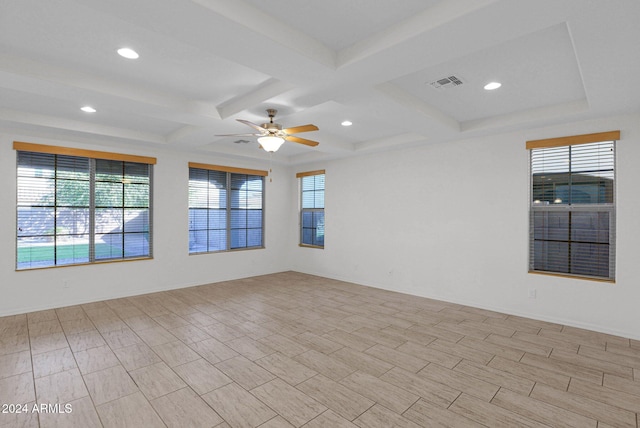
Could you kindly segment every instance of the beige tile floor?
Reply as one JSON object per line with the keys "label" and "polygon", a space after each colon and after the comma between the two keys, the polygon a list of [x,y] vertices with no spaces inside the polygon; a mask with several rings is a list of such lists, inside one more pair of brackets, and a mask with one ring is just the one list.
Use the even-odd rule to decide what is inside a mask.
{"label": "beige tile floor", "polygon": [[640,341],[543,322],[291,272],[0,318],[0,411],[0,427],[332,427],[585,427],[638,427],[640,408]]}

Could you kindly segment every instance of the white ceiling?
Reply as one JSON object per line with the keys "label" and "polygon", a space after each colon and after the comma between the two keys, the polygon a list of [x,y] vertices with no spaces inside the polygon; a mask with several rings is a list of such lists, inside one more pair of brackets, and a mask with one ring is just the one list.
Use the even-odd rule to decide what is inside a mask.
{"label": "white ceiling", "polygon": [[[266,121],[265,108],[278,108],[277,121],[287,127],[313,123],[321,130],[299,135],[321,143],[314,148],[287,142],[274,156],[274,161],[293,164],[363,153],[431,141],[440,141],[603,116],[640,111],[640,0],[623,0],[305,0],[0,0],[0,128],[35,134],[143,146],[165,146],[265,159],[266,155],[249,136],[247,145],[233,143],[240,138],[214,136],[220,134],[252,132],[235,118],[260,123]],[[463,85],[438,91],[428,83],[452,75],[462,78]],[[139,60],[124,60],[114,52],[125,45],[140,52]],[[498,79],[504,86],[493,92],[482,90],[485,83]],[[84,105],[94,106],[99,112],[90,115],[79,110]],[[339,126],[345,118],[355,123],[350,128]]]}

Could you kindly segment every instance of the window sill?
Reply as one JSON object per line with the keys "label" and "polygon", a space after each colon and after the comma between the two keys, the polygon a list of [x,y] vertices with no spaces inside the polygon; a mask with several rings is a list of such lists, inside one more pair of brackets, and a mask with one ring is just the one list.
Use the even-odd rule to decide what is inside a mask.
{"label": "window sill", "polygon": [[16,268],[15,271],[18,272],[30,271],[48,269],[69,268],[70,267],[87,266],[108,264],[126,262],[153,260],[153,257],[134,257],[130,258],[102,260],[92,262],[80,263],[60,265],[38,267]]}
{"label": "window sill", "polygon": [[592,277],[588,276],[567,274],[551,272],[541,271],[535,271],[529,270],[528,273],[531,274],[551,276],[558,277],[573,279],[593,281],[598,282],[602,282],[615,284],[615,279],[611,279]]}
{"label": "window sill", "polygon": [[320,249],[324,249],[324,246],[318,246],[306,244],[299,244],[299,247],[306,248]]}
{"label": "window sill", "polygon": [[225,250],[209,251],[193,252],[189,252],[189,256],[193,256],[209,254],[214,254],[227,253],[247,251],[256,250],[262,250],[266,248],[265,246],[256,246],[254,247],[247,247],[237,248]]}

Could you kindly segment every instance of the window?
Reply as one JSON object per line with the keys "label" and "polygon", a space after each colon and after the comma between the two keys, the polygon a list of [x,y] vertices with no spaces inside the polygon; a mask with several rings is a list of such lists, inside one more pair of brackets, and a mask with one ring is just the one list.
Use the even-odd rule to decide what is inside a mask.
{"label": "window", "polygon": [[250,170],[220,166],[190,163],[189,168],[189,254],[224,251],[247,248],[264,248],[264,177],[268,175],[266,171]]}
{"label": "window", "polygon": [[299,173],[295,176],[300,179],[301,198],[300,223],[301,227],[300,232],[300,245],[324,248],[325,230],[324,197],[325,183],[325,170],[314,171]]}
{"label": "window", "polygon": [[531,193],[530,202],[530,245],[529,270],[533,272],[545,272],[588,277],[613,281],[615,277],[615,141],[619,139],[619,131],[526,142],[530,152]]}
{"label": "window", "polygon": [[102,261],[135,258],[148,258],[152,256],[151,223],[152,166],[156,159],[142,157],[15,142],[14,147],[17,151],[17,269],[24,269],[90,263]]}

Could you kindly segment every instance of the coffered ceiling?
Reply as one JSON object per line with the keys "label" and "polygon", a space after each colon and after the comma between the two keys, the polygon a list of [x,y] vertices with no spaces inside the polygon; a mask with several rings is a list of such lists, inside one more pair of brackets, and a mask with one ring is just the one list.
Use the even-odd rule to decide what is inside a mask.
{"label": "coffered ceiling", "polygon": [[[46,0],[0,0],[0,130],[109,144],[173,148],[255,158],[267,158],[253,138],[216,137],[220,134],[252,132],[234,119],[266,122],[266,108],[278,108],[277,122],[286,127],[313,123],[321,129],[302,136],[321,142],[314,148],[287,142],[273,157],[274,161],[295,164],[388,149],[617,114],[640,111],[640,2],[636,0],[327,0]],[[134,48],[140,56],[136,61],[120,57],[115,51],[122,47]],[[438,87],[437,81],[451,77],[462,84]],[[483,85],[494,80],[503,84],[498,90],[486,91]],[[97,112],[87,114],[79,109],[88,104]],[[345,119],[354,123],[349,127],[340,126]]]}

